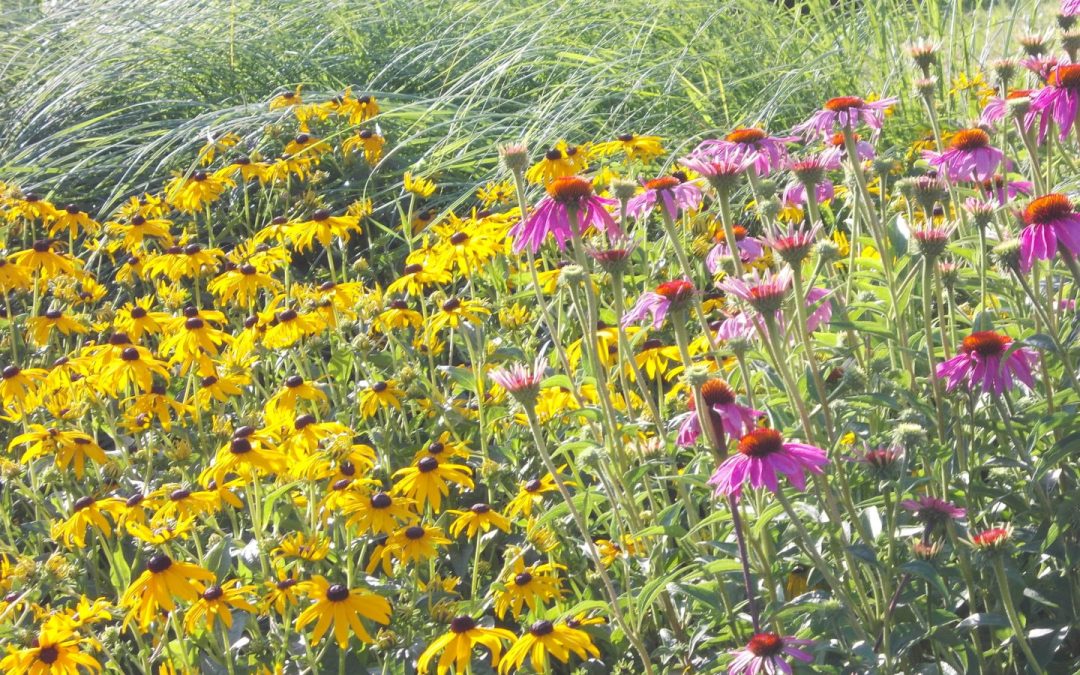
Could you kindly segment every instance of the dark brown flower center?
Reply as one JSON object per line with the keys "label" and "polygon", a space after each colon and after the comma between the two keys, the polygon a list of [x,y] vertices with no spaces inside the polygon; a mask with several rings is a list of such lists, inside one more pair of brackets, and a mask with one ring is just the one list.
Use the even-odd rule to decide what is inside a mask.
{"label": "dark brown flower center", "polygon": [[459,616],[452,619],[450,626],[453,633],[458,634],[467,632],[475,628],[476,624],[475,620],[469,616]]}
{"label": "dark brown flower center", "polygon": [[411,526],[405,530],[405,536],[409,539],[414,541],[423,538],[425,534],[425,531],[423,527],[418,525],[413,525],[415,526]]}
{"label": "dark brown flower center", "polygon": [[147,567],[153,574],[159,574],[164,572],[169,569],[172,564],[172,560],[165,554],[156,554],[149,559]]}
{"label": "dark brown flower center", "polygon": [[392,499],[386,492],[379,492],[371,497],[370,501],[372,508],[381,509],[389,508],[392,504]]}
{"label": "dark brown flower center", "polygon": [[436,470],[439,466],[438,460],[434,457],[429,455],[423,457],[418,461],[417,466],[420,472],[427,473]]}
{"label": "dark brown flower center", "polygon": [[205,590],[202,595],[203,600],[213,601],[222,597],[224,593],[222,587],[216,585],[212,585]]}
{"label": "dark brown flower center", "polygon": [[59,650],[54,646],[49,646],[40,648],[37,659],[44,664],[51,665],[59,659]]}
{"label": "dark brown flower center", "polygon": [[783,440],[781,435],[777,430],[766,428],[759,428],[753,430],[741,438],[738,445],[739,452],[750,457],[761,458],[783,450]]}
{"label": "dark brown flower center", "polygon": [[542,637],[551,634],[554,630],[554,626],[551,621],[545,620],[541,620],[532,624],[529,630],[534,637]]}
{"label": "dark brown flower center", "polygon": [[326,590],[326,599],[332,602],[341,602],[349,597],[349,589],[341,584],[333,584]]}

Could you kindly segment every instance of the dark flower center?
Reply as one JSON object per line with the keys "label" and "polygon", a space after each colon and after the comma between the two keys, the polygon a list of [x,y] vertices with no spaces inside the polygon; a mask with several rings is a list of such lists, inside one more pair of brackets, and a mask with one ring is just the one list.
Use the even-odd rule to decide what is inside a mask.
{"label": "dark flower center", "polygon": [[731,131],[724,139],[730,142],[744,144],[749,144],[754,143],[766,138],[767,134],[762,129],[754,128],[742,128]]}
{"label": "dark flower center", "polygon": [[53,646],[46,646],[48,647],[41,648],[38,654],[38,660],[44,664],[51,665],[59,659],[59,652],[57,648]]}
{"label": "dark flower center", "polygon": [[478,503],[471,506],[470,509],[474,514],[482,515],[487,513],[491,510],[489,505],[485,503]]}
{"label": "dark flower center", "polygon": [[747,647],[755,656],[775,656],[780,655],[784,647],[783,639],[775,633],[759,633],[752,636]]}
{"label": "dark flower center", "polygon": [[296,388],[302,385],[304,381],[302,377],[297,375],[293,375],[288,377],[285,381],[285,386],[289,388]]}
{"label": "dark flower center", "polygon": [[312,424],[316,421],[314,416],[310,414],[305,414],[296,418],[294,425],[294,429],[300,430]]}
{"label": "dark flower center", "polygon": [[418,462],[417,467],[421,473],[427,473],[436,470],[439,466],[438,460],[431,455],[422,457]]}
{"label": "dark flower center", "polygon": [[185,328],[189,330],[198,330],[204,327],[204,323],[202,319],[198,317],[192,317],[185,320]]}
{"label": "dark flower center", "polygon": [[375,393],[381,393],[387,390],[388,386],[387,382],[383,381],[379,381],[371,385],[371,390]]}
{"label": "dark flower center", "polygon": [[217,600],[223,596],[223,590],[219,585],[214,585],[209,587],[203,592],[202,597],[204,600],[211,601]]}
{"label": "dark flower center", "polygon": [[549,620],[541,620],[532,624],[529,630],[534,637],[542,637],[551,634],[554,630],[554,625]]}
{"label": "dark flower center", "polygon": [[340,584],[333,584],[326,590],[326,599],[332,602],[339,602],[349,598],[349,589]]}
{"label": "dark flower center", "polygon": [[735,394],[728,384],[722,380],[718,379],[710,379],[703,384],[701,390],[703,399],[708,406],[723,405],[727,405],[735,402]]}
{"label": "dark flower center", "polygon": [[1080,89],[1080,64],[1068,64],[1057,66],[1048,79],[1048,83],[1054,86],[1073,89]]}
{"label": "dark flower center", "polygon": [[230,453],[239,455],[249,453],[252,449],[251,442],[246,438],[241,437],[233,439],[230,444]]}
{"label": "dark flower center", "polygon": [[669,190],[674,188],[681,184],[679,179],[673,176],[664,176],[653,179],[646,182],[644,187],[648,190]]}
{"label": "dark flower center", "polygon": [[415,274],[423,270],[423,266],[420,264],[410,264],[405,266],[403,270],[403,274],[408,275]]}
{"label": "dark flower center", "polygon": [[783,440],[781,435],[777,430],[766,428],[759,428],[753,430],[741,438],[738,445],[738,451],[747,456],[758,458],[766,457],[783,449]]}
{"label": "dark flower center", "polygon": [[276,583],[277,590],[286,590],[294,586],[298,583],[296,579],[291,578],[287,578]]}
{"label": "dark flower center", "polygon": [[525,586],[529,584],[533,579],[533,575],[528,572],[523,572],[518,574],[514,578],[514,583],[518,586]]}
{"label": "dark flower center", "polygon": [[524,484],[524,490],[527,492],[535,492],[541,489],[542,485],[541,481],[538,479],[533,479]]}
{"label": "dark flower center", "polygon": [[459,616],[452,619],[450,626],[452,632],[459,634],[467,632],[475,628],[476,624],[475,620],[469,616]]}
{"label": "dark flower center", "polygon": [[469,235],[464,232],[459,231],[450,236],[449,242],[453,245],[456,246],[460,245],[464,243],[469,240]]}
{"label": "dark flower center", "polygon": [[134,361],[139,360],[140,356],[137,348],[133,347],[127,347],[122,350],[121,355],[122,360],[127,361]]}
{"label": "dark flower center", "polygon": [[1067,217],[1073,214],[1073,205],[1067,196],[1057,193],[1052,193],[1034,199],[1029,203],[1024,212],[1024,220],[1027,225],[1035,224],[1046,225]]}
{"label": "dark flower center", "polygon": [[2,377],[5,379],[11,379],[19,375],[21,371],[20,368],[14,365],[9,365],[4,368],[2,372]]}
{"label": "dark flower center", "polygon": [[958,131],[953,136],[950,144],[952,148],[967,151],[989,147],[990,141],[988,134],[981,129],[973,128]]}
{"label": "dark flower center", "polygon": [[829,99],[824,105],[824,108],[830,111],[837,112],[845,111],[854,108],[860,108],[866,103],[862,98],[853,96],[842,96]]}
{"label": "dark flower center", "polygon": [[135,306],[130,312],[130,316],[134,319],[139,319],[144,318],[147,314],[147,310],[140,306]]}
{"label": "dark flower center", "polygon": [[371,497],[370,501],[372,508],[381,509],[389,508],[392,504],[392,499],[386,492],[379,492]]}
{"label": "dark flower center", "polygon": [[318,222],[324,221],[330,218],[330,213],[326,210],[320,209],[315,211],[312,215],[312,220]]}
{"label": "dark flower center", "polygon": [[582,201],[593,194],[591,181],[577,176],[567,176],[554,179],[548,186],[547,191],[552,199],[564,205],[578,205]]}
{"label": "dark flower center", "polygon": [[169,569],[172,564],[172,560],[165,554],[156,554],[149,559],[147,567],[153,574],[159,574],[164,572]]}
{"label": "dark flower center", "polygon": [[411,526],[405,530],[405,535],[408,539],[413,540],[417,540],[423,538],[425,534],[425,529],[421,526],[415,525]]}
{"label": "dark flower center", "polygon": [[459,309],[461,305],[461,301],[457,298],[450,298],[444,302],[441,306],[442,311],[449,313]]}
{"label": "dark flower center", "polygon": [[992,331],[980,331],[963,338],[961,350],[965,353],[970,354],[974,352],[984,357],[993,357],[1001,355],[1008,347],[1012,340],[1006,336]]}
{"label": "dark flower center", "polygon": [[87,508],[95,502],[95,498],[91,496],[85,496],[75,501],[73,507],[75,511],[78,511]]}

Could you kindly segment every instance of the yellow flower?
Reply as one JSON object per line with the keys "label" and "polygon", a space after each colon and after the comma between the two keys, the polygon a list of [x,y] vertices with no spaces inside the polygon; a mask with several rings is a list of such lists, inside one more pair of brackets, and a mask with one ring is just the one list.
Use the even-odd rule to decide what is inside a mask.
{"label": "yellow flower", "polygon": [[476,196],[481,202],[485,208],[490,208],[495,205],[500,204],[506,204],[510,203],[516,199],[516,190],[513,182],[509,180],[491,181],[477,189]]}
{"label": "yellow flower", "polygon": [[100,224],[83,211],[73,204],[69,204],[62,209],[56,210],[52,215],[49,222],[49,235],[54,238],[66,232],[70,240],[74,240],[80,233],[93,234],[100,230]]}
{"label": "yellow flower", "polygon": [[385,140],[383,136],[370,130],[366,129],[345,139],[341,146],[342,153],[347,157],[358,151],[363,153],[364,160],[371,166],[375,166],[381,158]]}
{"label": "yellow flower", "polygon": [[405,172],[403,179],[404,187],[405,191],[421,198],[427,198],[434,194],[436,187],[435,183],[425,178],[415,176],[410,172]]}
{"label": "yellow flower", "polygon": [[394,380],[366,382],[365,387],[358,395],[358,401],[361,414],[365,419],[374,417],[380,409],[393,409],[400,410],[402,406],[401,398],[405,396],[405,392],[399,388]]}
{"label": "yellow flower", "polygon": [[241,137],[237,134],[233,132],[227,132],[223,134],[211,134],[208,140],[199,151],[199,160],[201,165],[206,166],[210,165],[218,155],[235,146],[240,143]]}
{"label": "yellow flower", "polygon": [[76,675],[81,668],[101,672],[101,666],[97,660],[90,655],[83,652],[80,647],[85,642],[93,643],[90,639],[85,639],[74,633],[45,623],[30,646],[18,650],[9,643],[7,655],[0,661],[0,670],[10,675],[44,675],[55,673],[66,675]]}
{"label": "yellow flower", "polygon": [[302,85],[298,85],[294,91],[288,91],[274,96],[269,103],[269,109],[274,110],[286,108],[298,105],[303,102],[301,93]]}
{"label": "yellow flower", "polygon": [[66,315],[60,310],[48,310],[42,315],[27,319],[26,323],[32,343],[43,348],[49,344],[49,337],[54,330],[66,336],[73,334],[86,334],[89,330],[87,326]]}
{"label": "yellow flower", "polygon": [[522,666],[526,659],[530,659],[532,667],[537,673],[550,672],[549,655],[564,663],[568,663],[571,652],[583,660],[600,655],[587,632],[572,628],[564,624],[541,620],[534,623],[508,650],[499,667],[499,673],[502,675]]}
{"label": "yellow flower", "polygon": [[451,274],[440,263],[432,262],[410,262],[404,267],[403,274],[387,287],[387,294],[405,293],[407,295],[422,295],[426,286],[449,283],[452,279]]}
{"label": "yellow flower", "polygon": [[359,217],[347,215],[339,216],[333,216],[326,209],[320,209],[313,212],[310,219],[291,224],[287,231],[287,236],[298,251],[305,251],[313,246],[313,242],[317,240],[323,248],[328,248],[335,239],[347,242],[353,233],[359,234],[363,231],[359,223]]}
{"label": "yellow flower", "polygon": [[329,553],[331,543],[329,539],[318,535],[307,536],[300,532],[295,532],[286,536],[277,547],[271,551],[272,555],[284,557],[302,559],[310,562],[324,559]]}
{"label": "yellow flower", "polygon": [[542,159],[528,169],[525,175],[527,180],[532,183],[546,185],[557,178],[576,175],[584,172],[588,167],[588,159],[589,151],[588,147],[569,146],[565,140],[559,140],[554,147],[548,150]]}
{"label": "yellow flower", "polygon": [[381,554],[384,562],[396,557],[403,565],[413,561],[420,563],[437,554],[437,547],[451,543],[449,539],[445,538],[441,529],[434,527],[426,527],[418,524],[406,527],[396,532],[389,537]]}
{"label": "yellow flower", "polygon": [[498,665],[503,641],[514,641],[516,636],[508,630],[499,628],[487,628],[479,626],[470,615],[455,617],[450,624],[450,631],[432,641],[420,656],[417,663],[418,675],[426,675],[430,667],[430,662],[438,652],[444,651],[437,664],[437,675],[444,675],[450,672],[452,666],[457,673],[468,673],[472,658],[472,650],[478,645],[486,647],[491,653],[491,664],[493,668]]}
{"label": "yellow flower", "polygon": [[220,620],[226,629],[231,629],[233,623],[231,609],[239,609],[254,614],[258,612],[257,608],[248,601],[246,596],[254,591],[254,586],[245,586],[237,582],[230,587],[225,587],[218,585],[211,585],[206,588],[195,602],[187,609],[184,619],[184,628],[189,633],[193,633],[198,625],[202,624],[207,632],[212,632],[216,620]]}
{"label": "yellow flower", "polygon": [[480,531],[487,532],[494,526],[509,534],[510,524],[508,519],[483,502],[472,505],[468,511],[449,510],[448,513],[457,517],[449,526],[450,534],[455,537],[459,536],[464,529],[467,538],[475,538]]}
{"label": "yellow flower", "polygon": [[402,524],[412,524],[420,519],[412,510],[415,504],[411,499],[386,493],[381,491],[371,495],[355,494],[343,505],[343,511],[348,518],[348,523],[362,533],[367,532],[375,535],[392,533]]}
{"label": "yellow flower", "polygon": [[495,603],[494,608],[496,615],[503,618],[509,610],[515,618],[519,616],[524,605],[531,611],[535,611],[548,601],[562,598],[561,582],[557,575],[557,570],[566,567],[553,563],[540,564],[527,567],[519,555],[514,560],[511,568],[502,580],[502,586],[495,591]]}
{"label": "yellow flower", "polygon": [[441,512],[442,498],[448,495],[450,483],[470,489],[474,487],[470,468],[465,465],[442,463],[434,456],[426,455],[418,460],[414,466],[403,468],[393,474],[393,478],[397,480],[392,490],[392,494],[403,494],[416,501],[421,509],[429,503],[435,513]]}
{"label": "yellow flower", "polygon": [[193,173],[187,177],[178,174],[166,185],[165,192],[166,201],[172,206],[183,213],[193,214],[202,211],[205,205],[210,204],[218,200],[225,189],[235,185],[232,180],[226,177],[216,176],[200,170]]}
{"label": "yellow flower", "polygon": [[507,506],[507,515],[514,517],[520,514],[526,517],[531,517],[533,508],[539,506],[543,500],[543,494],[556,491],[558,489],[552,474],[548,473],[541,478],[522,482],[516,495]]}
{"label": "yellow flower", "polygon": [[176,607],[174,597],[189,602],[196,601],[205,587],[201,582],[214,580],[214,574],[194,564],[174,561],[165,553],[159,553],[152,556],[147,563],[147,568],[129,587],[122,596],[120,604],[129,610],[124,622],[125,629],[134,619],[138,621],[139,629],[145,632],[153,621],[159,616],[159,610],[173,611]]}
{"label": "yellow flower", "polygon": [[30,424],[25,432],[14,437],[9,444],[9,448],[26,443],[27,447],[19,461],[25,464],[44,456],[51,454],[55,456],[56,465],[63,470],[73,463],[76,478],[81,480],[85,472],[86,458],[103,465],[107,460],[104,450],[89,435],[79,431],[66,431],[38,424]]}
{"label": "yellow flower", "polygon": [[625,153],[628,160],[637,160],[646,161],[664,154],[664,150],[659,136],[640,136],[630,133],[618,136],[615,140],[597,144],[591,148],[590,157],[608,157],[621,151]]}
{"label": "yellow flower", "polygon": [[323,576],[316,576],[309,581],[301,582],[301,591],[315,602],[297,617],[295,628],[299,631],[312,622],[317,622],[311,637],[311,645],[317,645],[332,625],[338,646],[343,649],[347,646],[350,629],[362,642],[369,643],[374,642],[361,621],[360,616],[385,626],[390,622],[391,608],[389,601],[374,593],[360,588],[350,589],[340,584],[330,584]]}
{"label": "yellow flower", "polygon": [[103,536],[111,536],[112,528],[105,514],[113,515],[124,504],[124,500],[116,498],[96,499],[91,496],[86,496],[74,501],[72,514],[65,520],[55,522],[51,529],[51,536],[69,547],[84,548],[86,544],[85,538],[88,528],[92,526],[97,528]]}
{"label": "yellow flower", "polygon": [[337,114],[348,118],[349,124],[354,126],[370,120],[379,114],[380,110],[378,103],[375,97],[371,95],[362,95],[358,97],[352,96],[351,89],[347,89],[336,107]]}
{"label": "yellow flower", "polygon": [[438,312],[434,313],[429,320],[427,331],[429,335],[437,333],[446,328],[456,328],[466,322],[475,324],[483,321],[483,316],[490,315],[491,310],[487,308],[478,300],[462,300],[456,297],[451,297],[441,304]]}

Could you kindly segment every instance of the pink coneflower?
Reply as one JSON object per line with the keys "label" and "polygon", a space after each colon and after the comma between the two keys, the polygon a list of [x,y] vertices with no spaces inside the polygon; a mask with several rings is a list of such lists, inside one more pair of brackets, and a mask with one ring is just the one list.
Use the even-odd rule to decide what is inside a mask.
{"label": "pink coneflower", "polygon": [[813,225],[808,231],[789,224],[786,232],[780,230],[765,239],[766,244],[771,248],[786,262],[794,267],[803,261],[809,254],[816,242],[821,229],[821,223]]}
{"label": "pink coneflower", "polygon": [[916,229],[912,231],[912,236],[915,240],[919,252],[924,256],[931,259],[935,259],[945,251],[952,233],[952,228],[945,228],[929,226]]}
{"label": "pink coneflower", "polygon": [[972,536],[970,542],[972,546],[982,551],[991,552],[999,551],[1005,548],[1011,539],[1012,535],[1012,529],[1008,526],[1003,527],[991,528],[980,532]]}
{"label": "pink coneflower", "polygon": [[764,331],[764,326],[761,321],[760,317],[755,317],[744,311],[724,319],[717,328],[716,339],[723,342],[752,340],[758,336],[756,325]]}
{"label": "pink coneflower", "polygon": [[1037,116],[1039,119],[1039,143],[1045,142],[1051,121],[1057,124],[1060,140],[1064,141],[1074,125],[1080,105],[1080,64],[1063,64],[1053,68],[1047,76],[1047,83],[1045,87],[1033,93],[1031,97],[1031,106],[1026,118],[1026,123],[1029,129]]}
{"label": "pink coneflower", "polygon": [[516,363],[505,367],[492,370],[489,374],[490,379],[511,394],[518,398],[527,397],[535,397],[544,378],[545,364],[544,356],[540,355],[535,360],[531,368],[521,363]]}
{"label": "pink coneflower", "polygon": [[817,447],[795,442],[785,442],[778,431],[768,428],[755,428],[740,439],[737,450],[724,461],[707,483],[715,486],[716,493],[727,496],[740,494],[743,484],[748,481],[753,488],[766,488],[775,493],[779,491],[778,474],[785,475],[796,488],[803,490],[806,484],[805,472],[820,474],[828,461],[825,452]]}
{"label": "pink coneflower", "polygon": [[[734,225],[732,228],[740,258],[743,263],[749,263],[761,257],[765,251],[759,239],[748,235],[747,229],[740,225]],[[711,274],[715,274],[721,269],[723,259],[730,255],[726,240],[722,232],[717,235],[717,242],[707,255],[705,262]]]}
{"label": "pink coneflower", "polygon": [[[848,156],[843,132],[836,132],[825,143],[827,147],[822,154],[823,160],[829,169],[839,169],[842,165],[842,161]],[[873,160],[876,154],[873,146],[855,133],[856,156],[859,161]]]}
{"label": "pink coneflower", "polygon": [[576,214],[579,235],[592,226],[603,229],[612,237],[622,237],[621,229],[605,207],[616,204],[614,200],[600,198],[593,193],[591,180],[576,176],[567,176],[554,179],[547,187],[548,196],[542,199],[532,214],[512,227],[509,233],[514,240],[514,251],[519,253],[527,248],[533,253],[537,252],[549,234],[555,237],[558,246],[561,251],[573,235],[570,213]]}
{"label": "pink coneflower", "polygon": [[814,659],[810,654],[799,648],[815,644],[812,640],[784,637],[771,632],[753,634],[745,648],[732,652],[736,658],[729,664],[728,675],[778,675],[782,673],[789,675],[793,672],[786,657],[793,658],[808,663]]}
{"label": "pink coneflower", "polygon": [[952,181],[969,181],[990,179],[1002,161],[1004,155],[1000,150],[991,146],[989,136],[983,129],[971,128],[958,131],[952,137],[949,147],[940,153],[927,150],[922,153],[923,158],[928,160],[931,166],[943,167]]}
{"label": "pink coneflower", "polygon": [[993,126],[1007,115],[1010,101],[1030,97],[1032,90],[1026,89],[1020,90],[1010,90],[1007,94],[1005,98],[997,97],[991,97],[981,113],[979,120],[980,124],[987,126]]}
{"label": "pink coneflower", "polygon": [[853,129],[861,123],[866,125],[876,132],[882,128],[885,110],[897,102],[896,97],[870,102],[856,96],[843,96],[829,99],[821,110],[817,111],[807,120],[794,127],[793,131],[809,138],[817,137],[826,138],[838,130]]}
{"label": "pink coneflower", "polygon": [[915,518],[924,523],[934,525],[953,520],[963,519],[966,515],[966,510],[945,500],[929,496],[921,496],[916,500],[903,500],[900,504],[903,508],[911,512]]}
{"label": "pink coneflower", "polygon": [[1021,235],[1021,268],[1025,273],[1030,270],[1035,259],[1052,260],[1060,243],[1073,255],[1080,253],[1080,214],[1076,213],[1069,198],[1062,194],[1052,193],[1033,199],[1023,211],[1025,227]]}
{"label": "pink coneflower", "polygon": [[719,191],[729,191],[753,163],[752,158],[739,157],[731,155],[719,155],[721,156],[701,157],[689,156],[678,160],[681,165],[705,177],[713,187]]}
{"label": "pink coneflower", "polygon": [[692,152],[691,156],[709,158],[720,156],[738,160],[750,160],[750,164],[759,176],[765,176],[777,169],[785,162],[788,153],[786,144],[798,140],[794,136],[778,137],[770,136],[761,128],[737,128],[721,139],[712,139],[704,141]]}
{"label": "pink coneflower", "polygon": [[904,453],[902,449],[894,447],[879,447],[873,448],[865,447],[862,451],[848,458],[850,461],[865,465],[868,469],[876,474],[883,475],[891,471],[896,464],[903,458]]}
{"label": "pink coneflower", "polygon": [[792,272],[790,268],[784,268],[780,273],[761,276],[756,269],[752,275],[745,280],[728,277],[718,284],[719,288],[743,300],[760,313],[764,315],[778,311],[781,307],[784,299],[792,283]]}
{"label": "pink coneflower", "polygon": [[822,325],[828,324],[832,316],[832,304],[826,300],[831,295],[832,291],[819,287],[815,287],[807,290],[806,305],[811,311],[807,318],[807,330],[811,333],[815,331]]}
{"label": "pink coneflower", "polygon": [[696,291],[691,281],[683,280],[674,280],[659,284],[655,291],[642,293],[636,304],[620,321],[623,326],[639,322],[651,316],[653,329],[659,329],[669,311],[687,306]]}
{"label": "pink coneflower", "polygon": [[[701,390],[702,398],[709,412],[709,418],[713,428],[713,432],[718,440],[726,437],[737,438],[754,428],[757,418],[763,416],[763,412],[738,404],[735,393],[725,381],[718,379],[710,379],[703,384]],[[689,411],[679,426],[677,444],[681,447],[688,447],[695,444],[702,431],[694,400],[692,397],[689,401]]]}
{"label": "pink coneflower", "polygon": [[[784,188],[781,198],[784,203],[799,207],[806,205],[806,197],[807,193],[805,184],[799,181],[793,181]],[[829,179],[825,179],[820,182],[815,184],[814,193],[815,203],[820,204],[835,197],[835,189],[833,184]]]}
{"label": "pink coneflower", "polygon": [[595,260],[601,268],[608,272],[624,271],[628,265],[630,258],[637,247],[637,243],[633,241],[620,242],[614,243],[621,244],[607,248],[601,248],[594,246],[586,246],[586,253]]}
{"label": "pink coneflower", "polygon": [[1011,181],[1001,174],[997,174],[980,182],[980,187],[983,193],[996,198],[1001,207],[1019,195],[1028,196],[1033,192],[1033,183],[1029,181]]}
{"label": "pink coneflower", "polygon": [[937,366],[936,373],[938,378],[948,378],[947,390],[951,391],[962,383],[971,391],[999,395],[1014,387],[1014,379],[1018,379],[1030,388],[1034,387],[1032,369],[1037,359],[1037,354],[1028,348],[1019,348],[1006,355],[1012,342],[1010,337],[991,331],[979,331],[964,338],[958,354]]}
{"label": "pink coneflower", "polygon": [[1080,0],[1062,0],[1059,13],[1060,15],[1068,17],[1080,15]]}
{"label": "pink coneflower", "polygon": [[627,203],[627,213],[632,217],[640,219],[652,211],[659,203],[671,219],[677,218],[681,211],[697,209],[702,201],[702,193],[700,188],[692,182],[684,181],[674,176],[663,176],[643,183],[644,192],[631,198]]}

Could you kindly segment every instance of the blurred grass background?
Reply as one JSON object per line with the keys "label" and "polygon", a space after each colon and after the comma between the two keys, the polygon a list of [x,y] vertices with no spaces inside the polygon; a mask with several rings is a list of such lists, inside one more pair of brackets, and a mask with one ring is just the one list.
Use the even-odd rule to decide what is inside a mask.
{"label": "blurred grass background", "polygon": [[[194,151],[215,131],[255,129],[280,117],[264,105],[273,94],[304,84],[305,98],[322,101],[352,84],[355,93],[374,93],[383,103],[391,153],[379,170],[399,172],[409,164],[447,184],[468,188],[491,173],[496,143],[525,138],[536,148],[562,137],[575,141],[609,138],[623,132],[661,133],[673,151],[713,132],[752,122],[783,130],[835,94],[895,94],[911,88],[903,45],[916,37],[936,38],[946,46],[944,81],[992,56],[1015,52],[1015,35],[1052,22],[1057,3],[872,0],[795,0],[788,4],[758,0],[625,0],[621,2],[498,0],[433,1],[373,0],[66,0],[58,2],[3,3],[0,26],[7,38],[0,45],[0,178],[46,194],[54,192],[105,206],[136,189],[158,189],[168,170],[189,167]],[[914,125],[919,111],[898,111],[897,119]]]}

